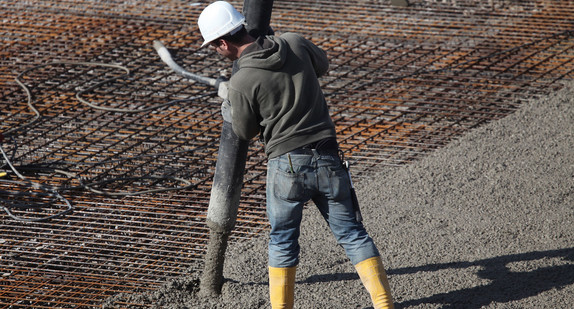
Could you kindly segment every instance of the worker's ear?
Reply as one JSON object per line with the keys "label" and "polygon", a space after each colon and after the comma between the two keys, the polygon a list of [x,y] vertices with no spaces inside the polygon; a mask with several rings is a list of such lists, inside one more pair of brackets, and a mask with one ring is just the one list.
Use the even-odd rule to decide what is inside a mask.
{"label": "worker's ear", "polygon": [[227,50],[229,49],[229,45],[228,41],[227,41],[224,39],[218,39],[218,47],[222,49]]}

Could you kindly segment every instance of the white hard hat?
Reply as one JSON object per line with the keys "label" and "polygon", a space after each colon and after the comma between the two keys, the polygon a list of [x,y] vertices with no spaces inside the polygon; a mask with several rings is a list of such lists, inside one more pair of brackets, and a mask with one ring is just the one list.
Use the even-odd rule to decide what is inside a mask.
{"label": "white hard hat", "polygon": [[198,19],[198,25],[202,36],[204,40],[202,47],[223,36],[229,34],[233,34],[241,29],[241,28],[245,23],[245,17],[232,6],[232,5],[225,1],[216,1],[209,5],[203,10]]}

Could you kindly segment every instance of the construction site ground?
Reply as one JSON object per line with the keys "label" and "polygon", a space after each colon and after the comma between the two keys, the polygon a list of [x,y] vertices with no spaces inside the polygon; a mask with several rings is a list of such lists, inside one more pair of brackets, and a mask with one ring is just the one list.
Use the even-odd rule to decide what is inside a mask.
{"label": "construction site ground", "polygon": [[[486,0],[410,0],[405,8],[392,0],[275,1],[270,23],[276,34],[298,32],[327,51],[331,67],[321,82],[345,157],[350,161],[366,227],[380,248],[398,308],[571,308],[574,303],[574,137],[574,83],[574,2],[569,0]],[[213,300],[196,297],[209,231],[205,222],[221,130],[220,100],[212,88],[186,79],[166,67],[152,46],[160,40],[185,69],[204,76],[229,75],[231,65],[211,50],[200,48],[202,41],[195,22],[208,1],[43,0],[29,1],[0,1],[0,308],[268,308],[267,288],[265,194],[266,159],[260,141],[251,140],[237,223],[231,235],[222,296]],[[297,275],[296,308],[370,308],[370,300],[347,259],[312,204],[307,206],[302,235],[302,253]],[[243,1],[230,1],[240,9]]]}
{"label": "construction site ground", "polygon": [[[537,309],[541,308],[570,309],[574,302],[574,152],[574,82],[565,89],[548,97],[526,103],[512,115],[475,130],[418,162],[399,168],[387,168],[357,183],[357,191],[367,229],[379,247],[387,270],[396,308],[521,308]],[[170,280],[155,291],[116,295],[107,301],[105,307],[113,308],[119,304],[146,304],[156,308],[270,308],[267,284],[267,238],[264,236],[232,245],[228,251],[224,273],[226,279],[221,297],[213,299],[197,298],[198,274],[193,273]],[[342,248],[338,247],[318,211],[310,206],[305,213],[301,239],[301,262],[297,270],[295,293],[295,308],[372,308],[369,297]]]}

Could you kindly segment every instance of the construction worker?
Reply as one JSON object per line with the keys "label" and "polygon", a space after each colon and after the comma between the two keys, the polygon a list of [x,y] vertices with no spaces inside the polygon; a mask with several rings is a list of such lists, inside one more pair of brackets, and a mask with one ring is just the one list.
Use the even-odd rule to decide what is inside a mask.
{"label": "construction worker", "polygon": [[294,304],[294,287],[296,267],[299,261],[299,248],[298,240],[303,207],[307,201],[312,200],[327,222],[338,243],[343,247],[369,293],[375,308],[394,308],[388,282],[378,250],[362,224],[357,218],[353,206],[349,176],[340,159],[336,134],[318,78],[328,72],[328,60],[324,51],[299,35],[292,33],[254,38],[245,31],[245,17],[226,1],[217,1],[207,6],[199,16],[198,25],[204,41],[203,46],[209,45],[219,54],[236,63],[237,68],[227,84],[220,85],[219,94],[225,100],[221,110],[225,120],[232,123],[233,130],[240,139],[249,140],[258,135],[262,138],[268,158],[267,183],[267,212],[271,227],[269,246],[269,294],[272,308],[292,308]]}

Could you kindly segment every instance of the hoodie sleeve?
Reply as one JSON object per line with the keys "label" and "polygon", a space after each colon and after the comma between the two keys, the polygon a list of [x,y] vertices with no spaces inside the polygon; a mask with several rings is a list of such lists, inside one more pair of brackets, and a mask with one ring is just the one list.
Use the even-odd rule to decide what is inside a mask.
{"label": "hoodie sleeve", "polygon": [[314,69],[316,76],[320,77],[327,73],[329,66],[329,61],[326,52],[322,49],[317,46],[309,40],[298,34],[294,33],[285,33],[280,37],[287,40],[290,44],[292,48],[303,48],[308,54]]}
{"label": "hoodie sleeve", "polygon": [[258,135],[260,131],[260,123],[258,115],[253,109],[250,103],[242,93],[231,88],[229,89],[229,99],[232,105],[232,126],[233,130],[241,140],[249,140]]}
{"label": "hoodie sleeve", "polygon": [[329,61],[325,51],[314,44],[310,41],[303,39],[307,42],[306,46],[311,58],[316,75],[320,77],[327,73],[329,66]]}

